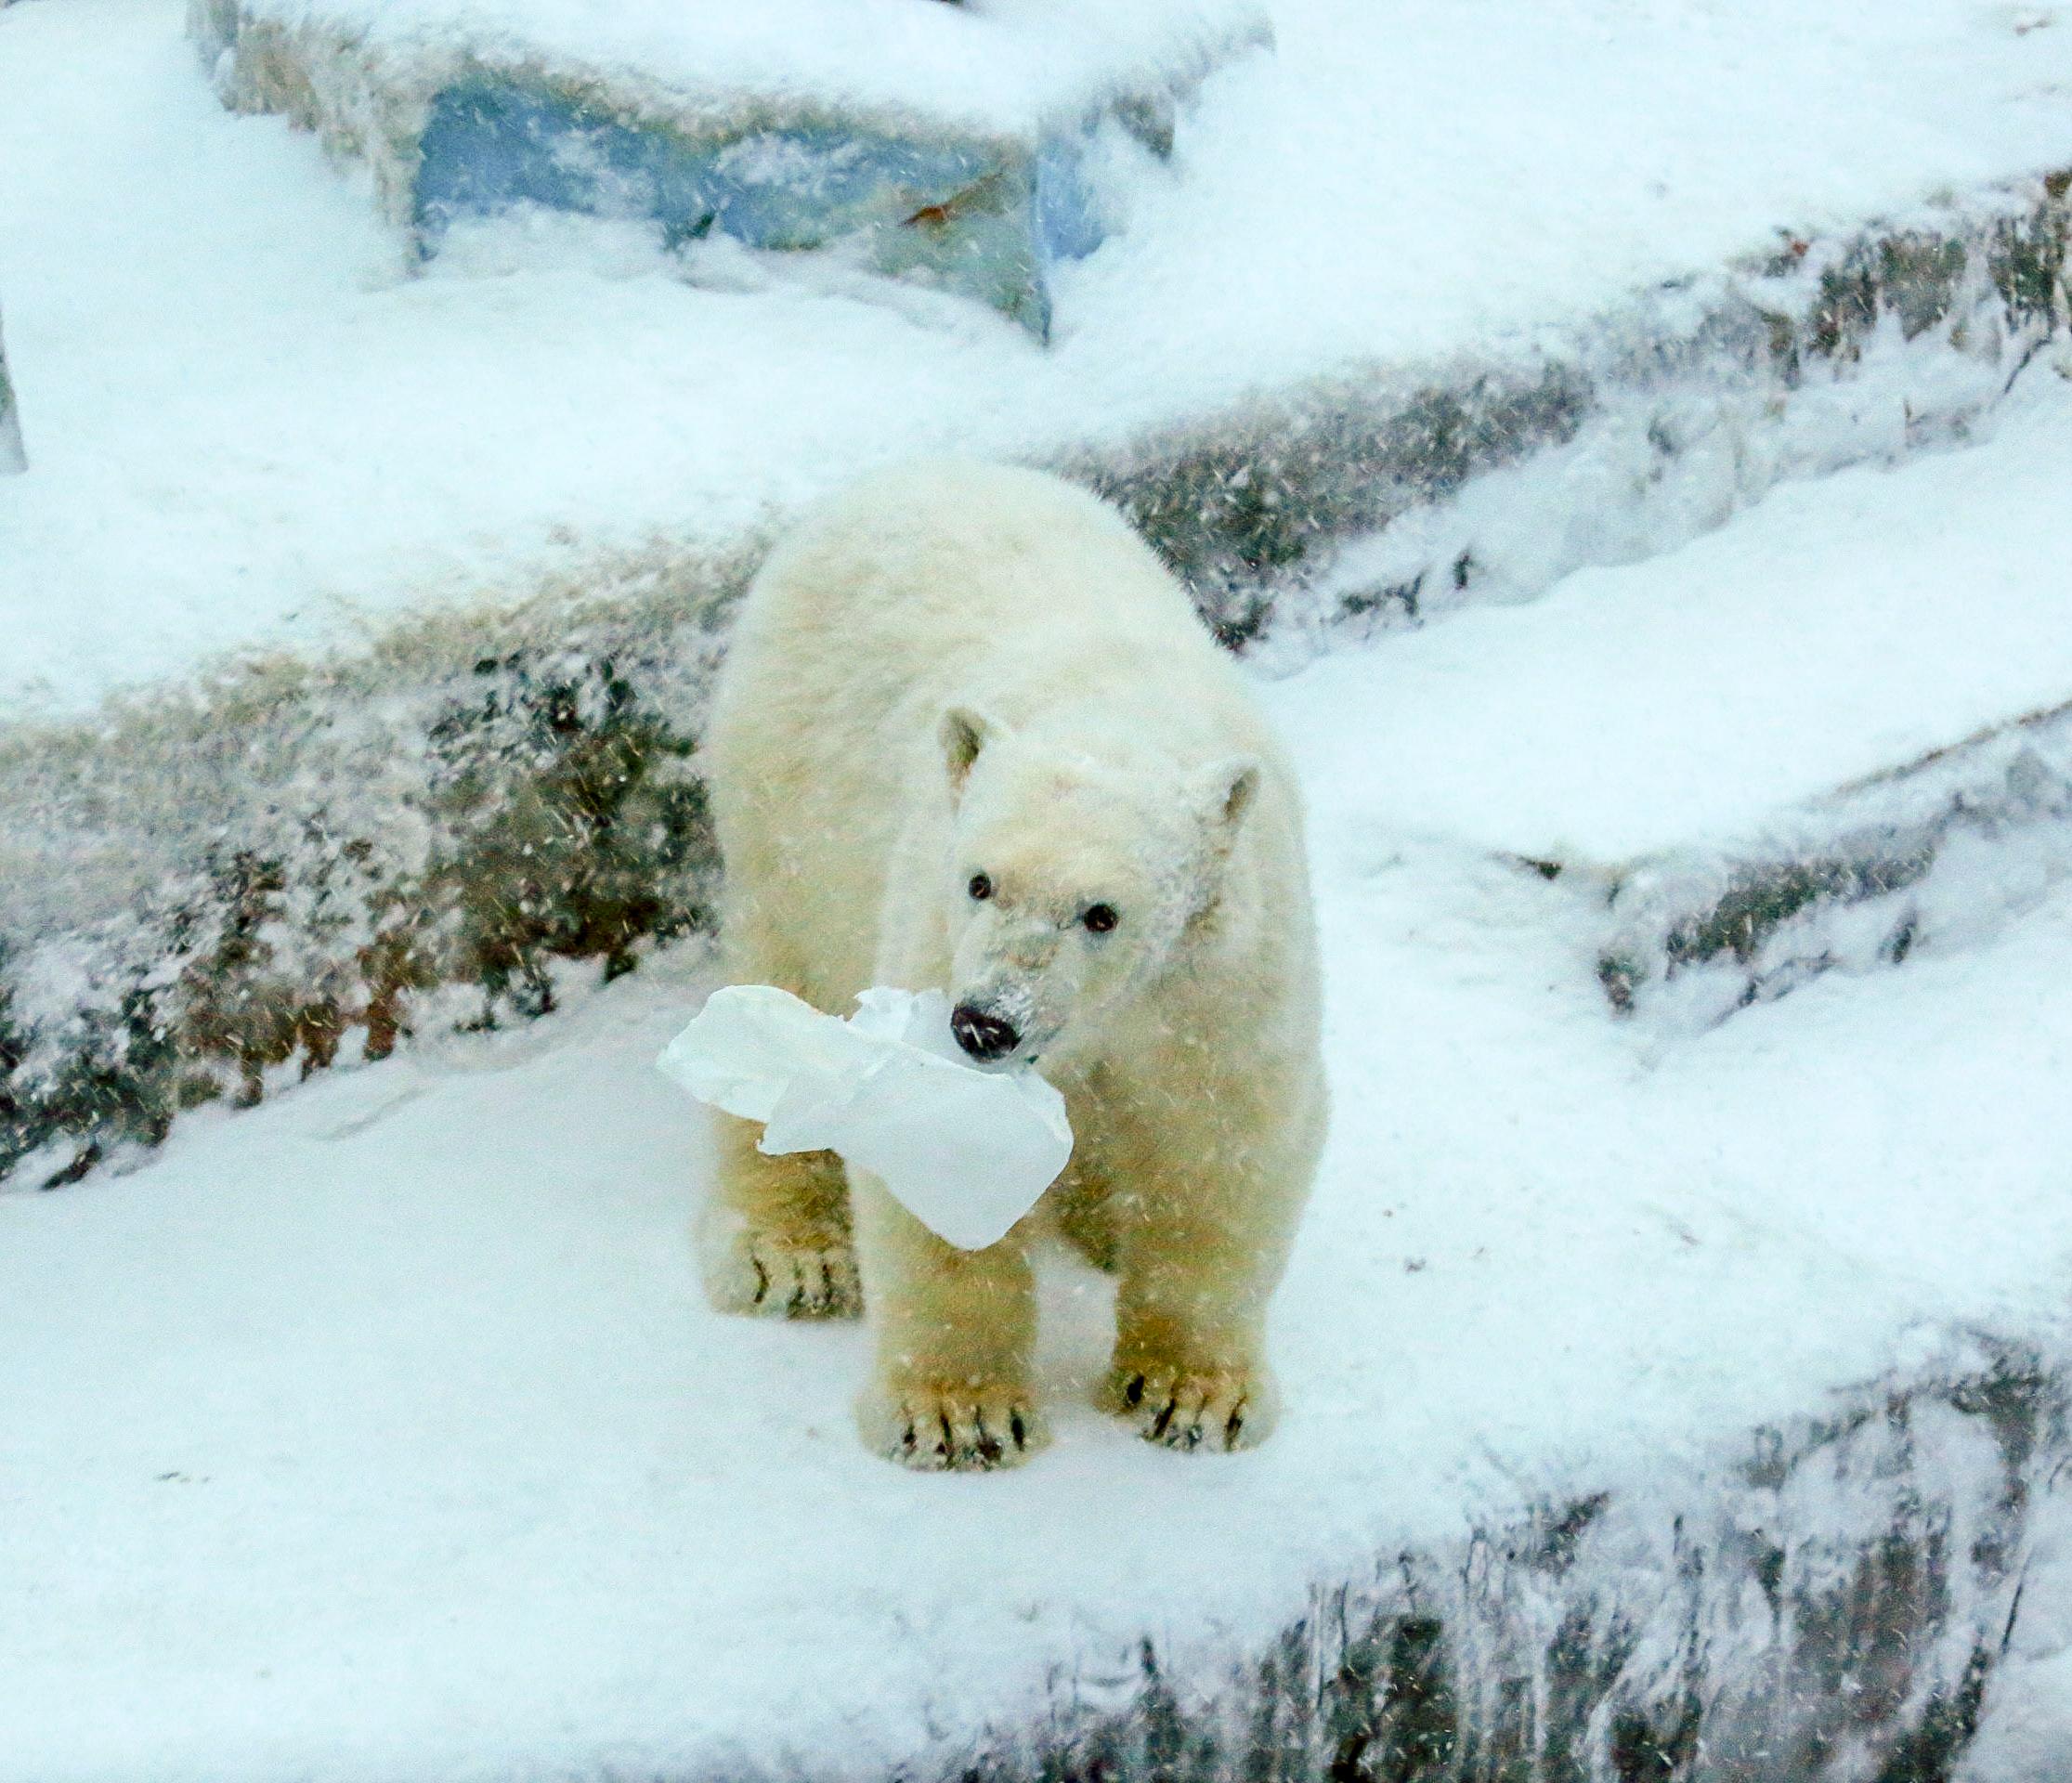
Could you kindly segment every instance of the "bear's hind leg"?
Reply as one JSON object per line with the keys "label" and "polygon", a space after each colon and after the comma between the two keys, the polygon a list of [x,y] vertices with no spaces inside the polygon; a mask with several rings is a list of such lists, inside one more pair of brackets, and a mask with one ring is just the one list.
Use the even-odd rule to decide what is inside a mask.
{"label": "bear's hind leg", "polygon": [[708,1295],[717,1309],[729,1313],[796,1318],[849,1318],[860,1315],[862,1305],[842,1165],[832,1152],[801,1152],[770,1156],[757,1150],[760,1124],[716,1113],[713,1118],[720,1169],[701,1222],[699,1244]]}

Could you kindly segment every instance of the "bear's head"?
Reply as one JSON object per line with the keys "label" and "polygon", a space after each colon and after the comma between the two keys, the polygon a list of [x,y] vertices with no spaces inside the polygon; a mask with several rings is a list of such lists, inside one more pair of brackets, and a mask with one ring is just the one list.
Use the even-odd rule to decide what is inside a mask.
{"label": "bear's head", "polygon": [[1260,782],[1261,765],[1248,755],[1190,764],[1123,748],[1100,758],[1019,733],[961,706],[944,714],[939,732],[956,818],[943,888],[951,953],[952,1024],[959,1045],[976,1060],[1026,1062],[1093,1045],[1108,1023],[1177,964],[1191,932],[1218,907],[1238,836]]}

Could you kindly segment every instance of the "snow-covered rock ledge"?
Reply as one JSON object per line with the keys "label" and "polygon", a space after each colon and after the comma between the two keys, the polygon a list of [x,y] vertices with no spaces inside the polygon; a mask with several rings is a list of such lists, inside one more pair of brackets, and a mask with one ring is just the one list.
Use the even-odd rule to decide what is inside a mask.
{"label": "snow-covered rock ledge", "polygon": [[[1622,1012],[1643,1008],[1688,1031],[1759,999],[1780,996],[1820,971],[1902,963],[1917,947],[1959,944],[1995,927],[2072,871],[2072,706],[2060,706],[1989,730],[1918,761],[1847,787],[1792,814],[1758,843],[1686,850],[1579,874],[1603,904],[1608,931],[1596,965],[1607,996]],[[1550,861],[1538,865],[1551,876],[1566,868]]]}
{"label": "snow-covered rock ledge", "polygon": [[1249,406],[1114,450],[1066,455],[1066,466],[1121,502],[1195,582],[1205,612],[1233,644],[1271,638],[1277,652],[1323,646],[1332,632],[1418,624],[1464,605],[1531,599],[1573,568],[1647,558],[1705,531],[1779,482],[1960,440],[2003,396],[2015,371],[2072,319],[2065,252],[2072,238],[2072,168],[1841,236],[1809,240],[1783,233],[1773,254],[1649,290],[1581,328],[1545,330],[1528,348],[1468,354],[1442,366],[1378,367],[1359,377],[1259,395]]}
{"label": "snow-covered rock ledge", "polygon": [[1162,156],[1170,150],[1175,110],[1221,63],[1273,42],[1267,16],[1247,0],[1158,0],[1117,15],[1092,5],[991,8],[984,19],[905,0],[784,0],[753,7],[441,4],[401,7],[371,0],[190,0],[189,31],[227,107],[283,115],[371,169],[383,215],[429,255],[452,224],[531,206],[655,223],[671,247],[724,235],[752,249],[836,251],[874,271],[919,280],[988,303],[1046,337],[1051,321],[1051,268],[1090,252],[1105,237],[1110,127]]}
{"label": "snow-covered rock ledge", "polygon": [[[723,645],[726,609],[762,546],[759,537],[723,556],[663,541],[392,631],[357,657],[234,665],[204,683],[141,695],[91,722],[0,734],[0,1176],[67,1180],[124,1146],[156,1143],[182,1108],[227,1095],[247,1102],[352,1048],[384,1053],[410,1030],[503,1022],[551,1008],[557,961],[623,971],[652,941],[701,924],[710,861],[693,754],[704,689]],[[2017,368],[2063,321],[2070,176],[2052,176],[1836,241],[1786,241],[1770,259],[1634,297],[1620,312],[1507,360],[1483,356],[1265,397],[1243,411],[1062,465],[1122,501],[1189,578],[1218,634],[1272,665],[1471,604],[1530,598],[1581,564],[1631,561],[1703,532],[1783,479],[1949,444],[1989,417]]]}
{"label": "snow-covered rock ledge", "polygon": [[1584,569],[1527,605],[1461,612],[1447,625],[1335,654],[1305,672],[1300,684],[1338,709],[1335,776],[1321,781],[1327,807],[1353,801],[1361,821],[1380,833],[1448,839],[1539,874],[1592,935],[1587,960],[1615,1009],[1681,1036],[1833,967],[1859,969],[1977,941],[2072,871],[2072,646],[2060,593],[2072,543],[2064,467],[2072,461],[2072,351],[2058,344],[2027,365],[1968,447],[1795,482],[1679,549],[1631,565]]}
{"label": "snow-covered rock ledge", "polygon": [[[1084,1275],[1047,1269],[1045,1385],[1056,1394],[1058,1442],[1025,1471],[967,1481],[911,1477],[861,1452],[847,1425],[864,1333],[723,1320],[701,1307],[684,1236],[697,1115],[647,1065],[706,982],[694,957],[579,1000],[554,1032],[487,1037],[327,1082],[236,1122],[203,1117],[133,1179],[0,1200],[10,1516],[0,1532],[0,1775],[20,1778],[455,1783],[480,1776],[1165,1780],[1168,1783],[2042,1783],[2064,1747],[2072,1518],[2063,1204],[2047,1161],[2068,1129],[2062,1107],[2020,1113],[2072,1035],[2061,1000],[2024,1024],[2022,983],[2072,959],[2072,907],[1999,952],[1875,987],[1870,1017],[1830,994],[1759,1016],[1696,1071],[1569,1070],[1542,1049],[1588,1012],[1583,996],[1532,1019],[1538,949],[1428,944],[1432,916],[1472,896],[1442,874],[1376,902],[1329,850],[1322,892],[1343,1007],[1394,991],[1406,1011],[1334,1048],[1343,1113],[1277,1324],[1281,1362],[1305,1384],[1291,1423],[1260,1454],[1221,1463],[1148,1451],[1079,1401],[1105,1354],[1108,1295]],[[1858,1083],[1885,1069],[1920,1156],[1867,1152]],[[2026,1056],[1950,1094],[1947,1078],[2000,1031]],[[1444,1090],[1489,1074],[1490,1119],[1469,1133]],[[1757,1109],[1803,1178],[1771,1177]]]}
{"label": "snow-covered rock ledge", "polygon": [[[1047,1713],[950,1755],[921,1758],[900,1774],[919,1777],[1167,1779],[1167,1783],[1844,1783],[2015,1782],[2030,1770],[1964,1768],[2016,1632],[2035,1535],[2056,1522],[2071,1440],[2064,1371],[2022,1347],[1973,1338],[1967,1369],[1857,1386],[1822,1416],[1757,1432],[1741,1456],[1713,1470],[1666,1469],[1639,1492],[1586,1492],[1509,1523],[1475,1524],[1453,1546],[1376,1555],[1369,1568],[1314,1587],[1307,1609],[1264,1649],[1206,1661],[1199,1648],[1177,1661],[1148,1638],[1137,1652],[1088,1657],[1055,1680]],[[1999,1755],[2021,1767],[2042,1755],[2026,1747]]]}
{"label": "snow-covered rock ledge", "polygon": [[697,1112],[651,1065],[710,982],[707,950],[689,945],[527,1030],[424,1046],[377,1069],[340,1070],[247,1114],[201,1112],[138,1173],[0,1198],[0,1711],[10,1778],[272,1783],[316,1770],[361,1783],[502,1777],[1237,1777],[2042,1783],[2067,1747],[2072,1590],[2065,1466],[2072,1032],[2072,903],[2059,897],[1987,947],[1761,1009],[1641,1069],[1515,878],[1426,853],[1379,865],[1337,826],[1315,833],[1335,1130],[1273,1325],[1290,1416],[1264,1451],[1221,1463],[1147,1449],[1087,1403],[1113,1335],[1108,1284],[1062,1259],[1046,1267],[1041,1377],[1056,1440],[1030,1467],[978,1479],[917,1478],[864,1452],[849,1424],[868,1333],[723,1319],[702,1305],[684,1225],[703,1171]]}

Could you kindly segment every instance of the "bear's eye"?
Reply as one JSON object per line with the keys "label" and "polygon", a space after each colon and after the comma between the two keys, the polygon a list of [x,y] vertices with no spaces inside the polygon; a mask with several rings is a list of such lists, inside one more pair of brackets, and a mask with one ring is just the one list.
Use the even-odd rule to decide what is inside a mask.
{"label": "bear's eye", "polygon": [[985,901],[993,895],[994,887],[989,876],[983,872],[972,875],[968,885],[969,895],[974,901]]}
{"label": "bear's eye", "polygon": [[1083,913],[1081,920],[1086,928],[1093,933],[1104,934],[1115,929],[1120,916],[1114,906],[1105,903],[1098,903],[1091,905]]}

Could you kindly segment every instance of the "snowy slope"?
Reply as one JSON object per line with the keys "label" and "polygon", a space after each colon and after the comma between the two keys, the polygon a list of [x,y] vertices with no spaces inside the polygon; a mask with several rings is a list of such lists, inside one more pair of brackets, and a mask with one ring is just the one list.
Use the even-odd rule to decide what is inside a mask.
{"label": "snowy slope", "polygon": [[327,1078],[248,1115],[195,1117],[137,1174],[0,1201],[0,1776],[17,1780],[504,1777],[732,1770],[804,1753],[857,1767],[919,1754],[1039,1702],[1051,1667],[1079,1665],[1088,1690],[1149,1632],[1185,1656],[1264,1639],[1319,1576],[1567,1490],[1663,1492],[1727,1457],[1756,1420],[1820,1407],[1830,1386],[1952,1354],[1952,1327],[1984,1325],[2061,1342],[2071,1266],[2072,905],[2039,910],[1998,946],[1842,992],[1819,985],[1645,1069],[1566,964],[1531,890],[1409,847],[1384,855],[1332,832],[1318,837],[1336,1128],[1276,1325],[1294,1409],[1267,1450],[1229,1463],[1153,1452],[1077,1405],[1100,1362],[1104,1286],[1062,1267],[1049,1292],[1047,1381],[1062,1412],[1056,1447],[1015,1476],[919,1479],[866,1456],[849,1430],[861,1334],[721,1321],[699,1302],[685,1231],[703,1158],[697,1114],[649,1062],[697,1002],[697,959],[661,962],[546,1026]]}
{"label": "snowy slope", "polygon": [[427,279],[403,275],[401,241],[374,228],[369,196],[277,121],[223,116],[181,38],[178,0],[41,0],[0,18],[0,289],[7,293],[10,360],[35,432],[35,472],[0,488],[0,687],[49,709],[80,710],[113,685],[174,676],[238,645],[335,642],[410,610],[494,595],[655,534],[726,543],[872,461],[921,449],[1037,455],[1209,413],[1251,393],[1373,363],[1398,366],[1535,339],[1653,283],[1774,244],[1778,230],[1842,227],[2071,159],[2072,29],[2052,9],[1945,1],[1720,7],[1704,0],[1495,0],[1385,9],[1356,0],[1280,0],[1280,52],[1212,79],[1170,168],[1139,167],[1126,228],[1061,284],[1059,345],[1046,355],[1008,324],[945,301],[785,276],[709,255],[688,289],[644,238],[551,224],[451,246]]}

